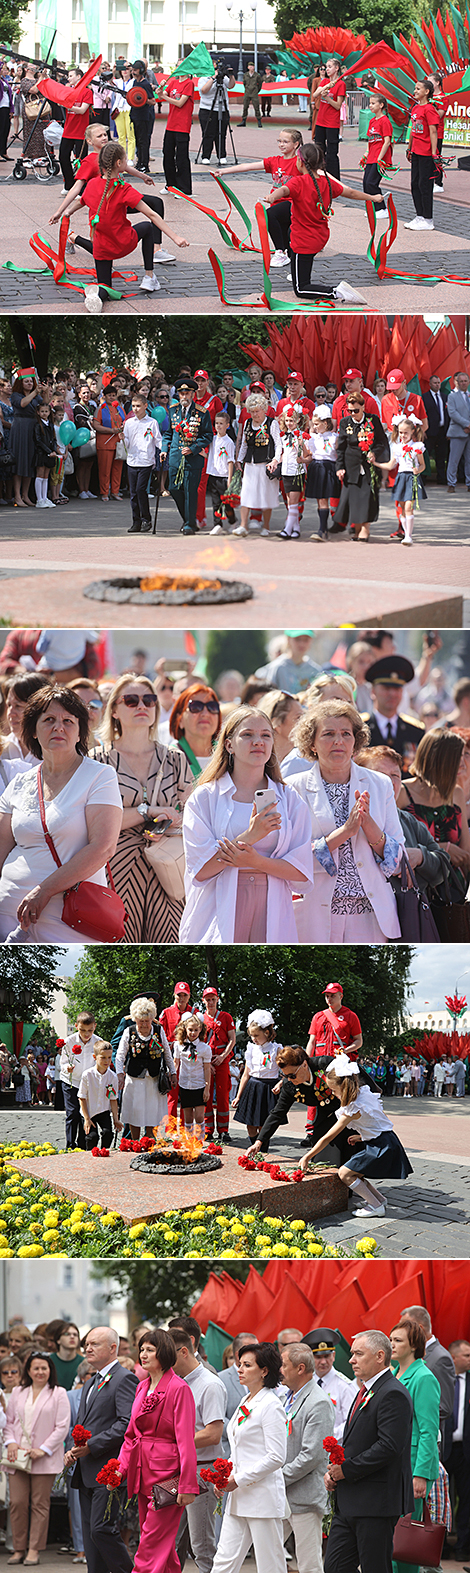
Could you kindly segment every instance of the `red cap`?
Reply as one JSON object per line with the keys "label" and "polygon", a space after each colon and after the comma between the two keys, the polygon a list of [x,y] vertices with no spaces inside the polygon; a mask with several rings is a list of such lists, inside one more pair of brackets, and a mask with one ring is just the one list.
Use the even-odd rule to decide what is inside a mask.
{"label": "red cap", "polygon": [[186,992],[190,995],[191,991],[190,987],[187,982],[182,981],[176,983],[174,989],[174,993],[176,996],[176,993],[184,990]]}
{"label": "red cap", "polygon": [[294,379],[303,384],[303,378],[302,374],[294,370],[289,370],[287,376],[286,381],[294,380]]}
{"label": "red cap", "polygon": [[261,381],[256,381],[249,384],[250,391],[261,391],[266,395],[266,389],[265,384]]}
{"label": "red cap", "polygon": [[343,989],[342,985],[338,982],[329,983],[323,991],[325,994],[334,993],[343,993]]}
{"label": "red cap", "polygon": [[207,371],[203,369],[198,369],[200,370],[195,371],[194,376],[195,379],[202,379],[208,382],[209,378],[209,375]]}
{"label": "red cap", "polygon": [[344,373],[343,380],[347,380],[351,379],[362,378],[362,371],[356,367],[357,368],[352,367],[347,369]]}
{"label": "red cap", "polygon": [[202,999],[206,998],[210,996],[214,996],[218,997],[218,990],[214,987],[209,986],[202,992]]}
{"label": "red cap", "polygon": [[387,389],[392,390],[401,387],[405,379],[403,371],[400,369],[395,369],[390,371],[387,377]]}

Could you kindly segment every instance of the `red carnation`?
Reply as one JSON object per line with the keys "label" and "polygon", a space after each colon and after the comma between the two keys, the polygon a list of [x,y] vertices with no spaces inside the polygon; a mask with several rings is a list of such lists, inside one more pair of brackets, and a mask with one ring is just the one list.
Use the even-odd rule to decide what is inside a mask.
{"label": "red carnation", "polygon": [[77,1447],[85,1446],[92,1434],[92,1432],[80,1424],[76,1424],[72,1430],[72,1436],[74,1443]]}
{"label": "red carnation", "polygon": [[56,1049],[62,1049],[65,1045],[65,1040],[61,1038],[57,1038],[55,1043]]}
{"label": "red carnation", "polygon": [[304,1177],[303,1172],[300,1168],[292,1172],[291,1179],[296,1183],[301,1183]]}
{"label": "red carnation", "polygon": [[[232,1473],[232,1464],[229,1459],[217,1458],[212,1465],[200,1471],[201,1478],[208,1483],[213,1484],[220,1492],[224,1492],[228,1481]],[[219,1499],[216,1506],[215,1513],[221,1516],[222,1510],[222,1506],[221,1499]]]}
{"label": "red carnation", "polygon": [[100,1149],[97,1145],[90,1151],[92,1152],[92,1156],[97,1157],[101,1156],[100,1155]]}
{"label": "red carnation", "polygon": [[80,1055],[82,1051],[82,1047],[80,1044],[76,1044],[72,1046],[72,1053],[76,1055]]}
{"label": "red carnation", "polygon": [[344,1449],[334,1436],[326,1436],[323,1441],[323,1449],[328,1452],[329,1462],[336,1465],[344,1463],[345,1455]]}
{"label": "red carnation", "polygon": [[104,1158],[109,1158],[109,1149],[105,1147],[104,1147],[100,1149],[100,1156]]}
{"label": "red carnation", "polygon": [[118,1459],[112,1457],[98,1473],[96,1477],[97,1483],[105,1485],[115,1489],[122,1483],[122,1475]]}

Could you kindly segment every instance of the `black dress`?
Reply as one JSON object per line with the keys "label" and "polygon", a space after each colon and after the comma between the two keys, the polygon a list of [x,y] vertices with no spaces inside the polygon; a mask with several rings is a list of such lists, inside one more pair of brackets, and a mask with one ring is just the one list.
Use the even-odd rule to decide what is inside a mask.
{"label": "black dress", "polygon": [[10,450],[15,461],[15,473],[22,477],[32,476],[34,465],[34,435],[37,412],[42,400],[39,395],[26,406],[21,408],[22,393],[13,389],[11,399],[13,411],[13,418],[10,433]]}
{"label": "black dress", "polygon": [[[379,512],[379,473],[368,461],[367,452],[372,451],[380,462],[388,462],[390,455],[389,441],[377,414],[365,414],[361,423],[355,422],[349,413],[344,416],[339,423],[336,471],[345,470],[345,476],[338,506],[335,513],[335,524],[363,524],[376,520]],[[360,447],[361,441],[365,444],[365,450]]]}

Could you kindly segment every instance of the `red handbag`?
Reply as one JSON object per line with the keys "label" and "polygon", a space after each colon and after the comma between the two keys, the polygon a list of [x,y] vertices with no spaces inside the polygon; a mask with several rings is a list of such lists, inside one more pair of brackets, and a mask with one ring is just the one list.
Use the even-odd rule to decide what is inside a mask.
{"label": "red handbag", "polygon": [[435,1569],[439,1568],[446,1529],[445,1523],[433,1523],[426,1500],[424,1504],[423,1520],[419,1522],[412,1519],[411,1513],[400,1518],[395,1527],[392,1556],[395,1561]]}
{"label": "red handbag", "polygon": [[[124,937],[124,928],[126,916],[124,905],[115,888],[108,862],[106,868],[111,887],[98,885],[90,881],[82,881],[64,893],[62,915],[62,921],[81,934],[83,938],[99,943],[111,943],[121,941]],[[41,822],[46,842],[58,868],[62,865],[46,822],[42,782],[41,765],[37,771],[38,794]]]}

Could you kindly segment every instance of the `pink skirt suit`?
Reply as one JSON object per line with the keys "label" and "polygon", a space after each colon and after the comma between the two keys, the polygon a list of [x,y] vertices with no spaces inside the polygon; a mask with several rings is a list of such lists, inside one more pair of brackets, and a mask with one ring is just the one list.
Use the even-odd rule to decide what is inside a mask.
{"label": "pink skirt suit", "polygon": [[141,1534],[140,1542],[134,1564],[135,1573],[180,1573],[180,1564],[175,1549],[176,1534],[183,1509],[178,1506],[155,1510],[151,1493],[153,1484],[178,1477],[180,1493],[198,1493],[195,1436],[195,1406],[192,1394],[184,1380],[169,1369],[162,1377],[158,1387],[150,1394],[150,1377],[139,1384],[128,1427],[119,1456],[120,1467],[127,1480],[128,1497],[137,1493]]}

